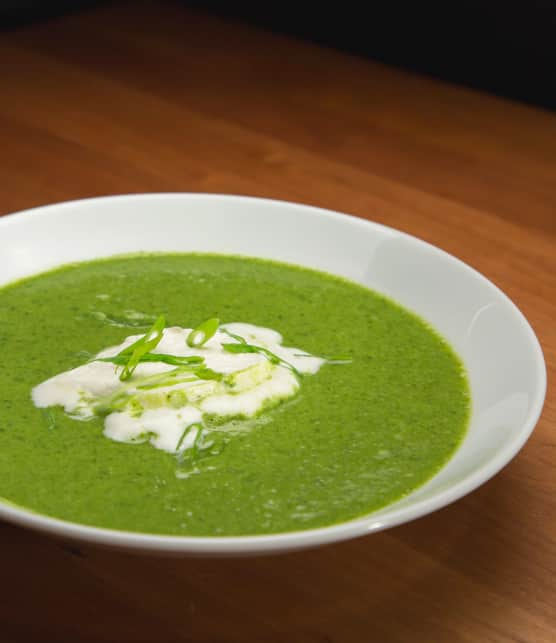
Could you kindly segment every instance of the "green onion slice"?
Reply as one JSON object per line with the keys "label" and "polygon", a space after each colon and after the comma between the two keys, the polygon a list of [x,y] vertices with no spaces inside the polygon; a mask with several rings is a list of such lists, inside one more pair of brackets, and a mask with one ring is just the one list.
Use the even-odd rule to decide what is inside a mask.
{"label": "green onion slice", "polygon": [[172,386],[186,382],[192,382],[200,380],[214,380],[218,381],[222,379],[223,375],[204,366],[192,365],[183,365],[171,370],[144,377],[138,380],[135,384],[136,388],[142,390],[147,390],[162,387]]}
{"label": "green onion slice", "polygon": [[191,368],[178,367],[170,371],[167,371],[140,378],[135,384],[137,390],[148,390],[163,387],[168,387],[187,382],[193,382],[199,379]]}
{"label": "green onion slice", "polygon": [[190,332],[186,340],[187,345],[192,348],[197,348],[201,347],[210,339],[214,336],[218,329],[221,321],[217,318],[211,318],[206,320]]}
{"label": "green onion slice", "polygon": [[[147,353],[139,357],[139,363],[152,362],[167,363],[165,364],[180,366],[186,366],[190,365],[195,368],[204,363],[204,358],[196,355],[190,356],[178,356],[160,353]],[[118,365],[126,365],[129,359],[124,355],[118,355],[110,357],[96,358],[92,361],[98,361],[112,363]]]}
{"label": "green onion slice", "polygon": [[[192,430],[196,430],[196,434],[192,446],[187,450],[191,452],[191,456],[195,459],[202,439],[203,431],[203,426],[199,423],[193,423],[185,428],[176,446],[175,452],[180,453],[181,446],[184,441],[186,437]],[[180,456],[184,455],[181,452]]]}
{"label": "green onion slice", "polygon": [[128,359],[122,370],[119,379],[123,381],[129,380],[140,361],[142,356],[148,353],[157,346],[162,338],[165,325],[165,317],[161,314],[147,333],[135,342],[118,353],[117,357],[127,357]]}
{"label": "green onion slice", "polygon": [[246,340],[242,337],[229,331],[229,330],[223,327],[219,330],[223,333],[234,339],[241,344],[247,344]]}
{"label": "green onion slice", "polygon": [[221,345],[224,351],[234,354],[249,353],[257,353],[262,355],[268,359],[273,364],[283,366],[290,370],[300,379],[302,378],[302,374],[290,363],[283,359],[266,348],[246,343],[244,339],[242,343],[222,343]]}

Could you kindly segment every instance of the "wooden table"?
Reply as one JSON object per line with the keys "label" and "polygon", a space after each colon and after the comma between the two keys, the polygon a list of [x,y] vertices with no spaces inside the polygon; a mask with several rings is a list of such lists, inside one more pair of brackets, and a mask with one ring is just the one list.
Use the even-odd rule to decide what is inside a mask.
{"label": "wooden table", "polygon": [[[415,234],[469,262],[500,286],[520,307],[538,332],[553,379],[556,375],[556,116],[304,43],[192,12],[170,3],[106,7],[0,36],[0,213],[57,201],[102,194],[154,191],[198,191],[251,194],[305,202],[360,215]],[[0,523],[0,639],[4,641],[76,641],[315,642],[537,643],[556,641],[556,394],[550,389],[543,417],[530,441],[514,461],[481,489],[444,510],[396,529],[322,549],[281,556],[239,560],[161,559],[62,544],[43,536]]]}

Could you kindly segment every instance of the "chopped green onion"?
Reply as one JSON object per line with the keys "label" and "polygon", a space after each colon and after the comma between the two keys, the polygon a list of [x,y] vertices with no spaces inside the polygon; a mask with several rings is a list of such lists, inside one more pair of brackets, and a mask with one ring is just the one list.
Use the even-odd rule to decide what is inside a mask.
{"label": "chopped green onion", "polygon": [[135,342],[118,353],[117,357],[126,356],[128,360],[121,372],[119,379],[123,381],[130,379],[142,356],[148,353],[157,346],[162,338],[165,325],[165,317],[161,314],[147,333]]}
{"label": "chopped green onion", "polygon": [[201,365],[183,365],[171,370],[144,377],[137,381],[135,385],[137,389],[146,390],[159,387],[170,386],[186,382],[191,382],[199,380],[214,380],[218,381],[222,379],[223,375],[208,368]]}
{"label": "chopped green onion", "polygon": [[196,434],[192,446],[186,450],[191,451],[191,455],[194,459],[197,454],[199,443],[201,439],[203,431],[203,426],[198,423],[193,423],[185,428],[176,446],[175,452],[179,453],[182,444],[187,436],[192,430],[196,430]]}
{"label": "chopped green onion", "polygon": [[232,333],[227,329],[221,326],[220,331],[223,333],[234,339],[238,342],[242,344],[246,344],[246,340],[242,337],[236,334]]}
{"label": "chopped green onion", "polygon": [[[203,363],[204,363],[204,358],[196,355],[188,356],[177,356],[159,353],[148,353],[143,355],[139,359],[139,363],[150,362],[157,362],[180,366],[190,365],[197,367]],[[112,363],[118,365],[123,365],[127,364],[128,358],[119,354],[111,357],[96,358],[92,361],[98,361]]]}
{"label": "chopped green onion", "polygon": [[184,430],[176,446],[175,452],[180,452],[180,448],[183,442],[188,434],[190,430],[193,425],[188,425]]}
{"label": "chopped green onion", "polygon": [[155,374],[141,378],[134,384],[138,390],[147,390],[160,387],[171,386],[186,382],[192,382],[199,379],[192,368],[182,367],[178,367],[175,369]]}
{"label": "chopped green onion", "polygon": [[[160,315],[149,330],[141,337],[133,343],[120,351],[119,355],[130,355],[138,348],[144,346],[147,342],[153,348],[157,346],[162,336],[162,334],[165,327],[165,319],[164,315]],[[157,340],[155,345],[153,342]]]}
{"label": "chopped green onion", "polygon": [[218,329],[220,322],[219,318],[211,318],[206,320],[190,332],[186,340],[187,345],[192,348],[202,347],[206,342],[214,336]]}
{"label": "chopped green onion", "polygon": [[225,343],[221,344],[222,348],[227,352],[235,354],[248,353],[257,353],[262,355],[268,359],[272,364],[284,366],[293,372],[298,378],[302,379],[302,374],[291,364],[266,348],[254,345],[248,344],[244,342],[235,344],[229,343]]}
{"label": "chopped green onion", "polygon": [[198,455],[199,445],[200,447],[203,436],[203,429],[202,425],[198,424],[197,423],[198,430],[193,443],[192,450],[192,457],[194,458]]}
{"label": "chopped green onion", "polygon": [[227,352],[235,354],[252,353],[258,353],[259,351],[256,346],[245,343],[222,343],[221,345],[223,349]]}
{"label": "chopped green onion", "polygon": [[170,407],[177,409],[182,407],[186,405],[187,401],[187,396],[184,390],[180,389],[173,389],[166,395],[166,399]]}
{"label": "chopped green onion", "polygon": [[110,395],[100,398],[94,406],[94,413],[101,416],[105,416],[113,412],[123,410],[133,398],[134,394],[127,387],[121,389]]}
{"label": "chopped green onion", "polygon": [[200,379],[205,380],[212,380],[219,381],[223,379],[223,374],[215,371],[205,366],[201,366],[194,371],[196,376]]}

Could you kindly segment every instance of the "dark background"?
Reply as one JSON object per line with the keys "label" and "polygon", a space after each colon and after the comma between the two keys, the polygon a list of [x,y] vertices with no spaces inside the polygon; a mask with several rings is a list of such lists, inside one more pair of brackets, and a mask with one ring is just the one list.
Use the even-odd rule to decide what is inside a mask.
{"label": "dark background", "polygon": [[[474,0],[454,2],[394,0],[357,2],[349,0],[327,4],[323,2],[284,2],[241,0],[169,0],[231,19],[246,21],[273,31],[281,32],[408,69],[550,109],[556,110],[556,0]],[[110,4],[109,0],[52,0],[32,1],[0,0],[0,29],[14,29],[69,12],[86,10],[95,5]]]}

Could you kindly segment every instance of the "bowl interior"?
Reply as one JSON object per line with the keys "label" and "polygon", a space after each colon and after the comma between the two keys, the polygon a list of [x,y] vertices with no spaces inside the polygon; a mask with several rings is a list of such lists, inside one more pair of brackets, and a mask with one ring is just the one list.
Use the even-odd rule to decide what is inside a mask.
{"label": "bowl interior", "polygon": [[511,301],[487,279],[447,253],[403,233],[356,218],[297,204],[259,199],[213,195],[168,194],[126,196],[84,200],[40,208],[0,219],[0,283],[6,283],[65,263],[137,251],[214,252],[268,258],[293,263],[343,276],[390,296],[431,323],[453,346],[468,368],[473,402],[470,429],[459,451],[435,478],[406,498],[370,516],[325,529],[271,536],[215,539],[173,538],[114,533],[29,515],[24,511],[5,506],[1,515],[35,527],[115,545],[194,553],[245,553],[302,547],[359,535],[413,519],[457,499],[491,477],[513,457],[531,433],[542,408],[546,384],[545,367],[539,343],[527,321]]}

